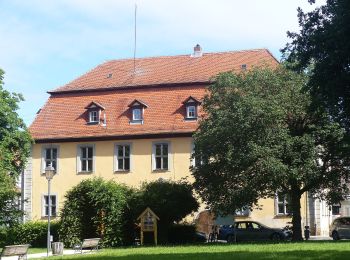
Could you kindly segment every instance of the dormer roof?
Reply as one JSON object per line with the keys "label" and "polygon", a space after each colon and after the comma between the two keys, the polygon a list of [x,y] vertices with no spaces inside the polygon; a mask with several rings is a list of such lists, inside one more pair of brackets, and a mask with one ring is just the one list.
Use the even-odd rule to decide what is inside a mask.
{"label": "dormer roof", "polygon": [[140,100],[136,99],[135,99],[127,106],[130,107],[141,106],[147,108],[148,106],[146,103]]}
{"label": "dormer roof", "polygon": [[105,107],[100,104],[100,103],[93,101],[89,103],[85,108],[86,109],[92,109],[99,108],[103,110],[105,110]]}
{"label": "dormer roof", "polygon": [[199,105],[202,103],[195,98],[191,96],[189,96],[186,100],[182,102],[184,105],[191,103],[193,103],[197,105]]}

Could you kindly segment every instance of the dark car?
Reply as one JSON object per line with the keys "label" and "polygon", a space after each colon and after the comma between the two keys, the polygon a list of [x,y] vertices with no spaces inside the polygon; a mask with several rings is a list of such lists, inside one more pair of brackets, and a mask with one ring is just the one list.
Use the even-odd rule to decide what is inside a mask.
{"label": "dark car", "polygon": [[236,241],[250,241],[255,240],[253,241],[262,240],[285,240],[290,238],[291,234],[290,232],[284,229],[275,228],[271,228],[264,225],[260,223],[253,221],[238,221],[233,225],[226,225],[222,226],[219,230],[218,239],[221,240],[225,240],[228,242],[235,242],[235,231],[236,233]]}
{"label": "dark car", "polygon": [[334,219],[331,225],[330,226],[330,231],[329,235],[333,238],[333,240],[345,239],[349,239],[350,237],[350,217],[341,217]]}

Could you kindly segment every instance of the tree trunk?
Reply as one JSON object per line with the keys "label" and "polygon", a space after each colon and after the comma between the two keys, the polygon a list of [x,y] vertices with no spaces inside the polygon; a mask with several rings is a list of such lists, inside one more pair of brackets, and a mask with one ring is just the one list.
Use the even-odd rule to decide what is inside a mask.
{"label": "tree trunk", "polygon": [[293,216],[292,219],[293,231],[293,235],[292,240],[295,241],[302,241],[303,239],[302,235],[301,218],[301,205],[300,201],[301,197],[300,191],[299,190],[294,192],[292,190],[291,197],[291,207]]}

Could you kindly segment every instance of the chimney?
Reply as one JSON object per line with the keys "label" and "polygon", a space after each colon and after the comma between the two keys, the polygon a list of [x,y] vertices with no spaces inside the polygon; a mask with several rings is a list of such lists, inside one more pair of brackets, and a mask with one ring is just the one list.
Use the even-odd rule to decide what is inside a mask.
{"label": "chimney", "polygon": [[203,55],[201,46],[198,44],[194,47],[194,51],[192,55],[190,56],[193,57],[202,57],[202,55]]}

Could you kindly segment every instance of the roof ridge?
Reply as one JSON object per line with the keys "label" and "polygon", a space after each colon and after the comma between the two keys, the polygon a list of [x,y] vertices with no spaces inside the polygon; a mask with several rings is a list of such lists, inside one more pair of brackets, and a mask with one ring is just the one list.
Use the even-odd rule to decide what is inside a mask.
{"label": "roof ridge", "polygon": [[[248,52],[267,51],[269,50],[266,48],[256,48],[254,49],[236,50],[232,51],[228,51],[212,52],[203,52],[203,55],[218,55],[230,53]],[[164,58],[185,57],[191,57],[191,54],[181,54],[177,55],[167,55],[155,56],[151,56],[141,57],[135,58],[135,60],[153,59]],[[119,61],[127,61],[134,60],[134,59],[132,56],[131,58],[113,59],[108,59],[103,62],[103,63],[96,66],[102,65],[110,62]]]}

